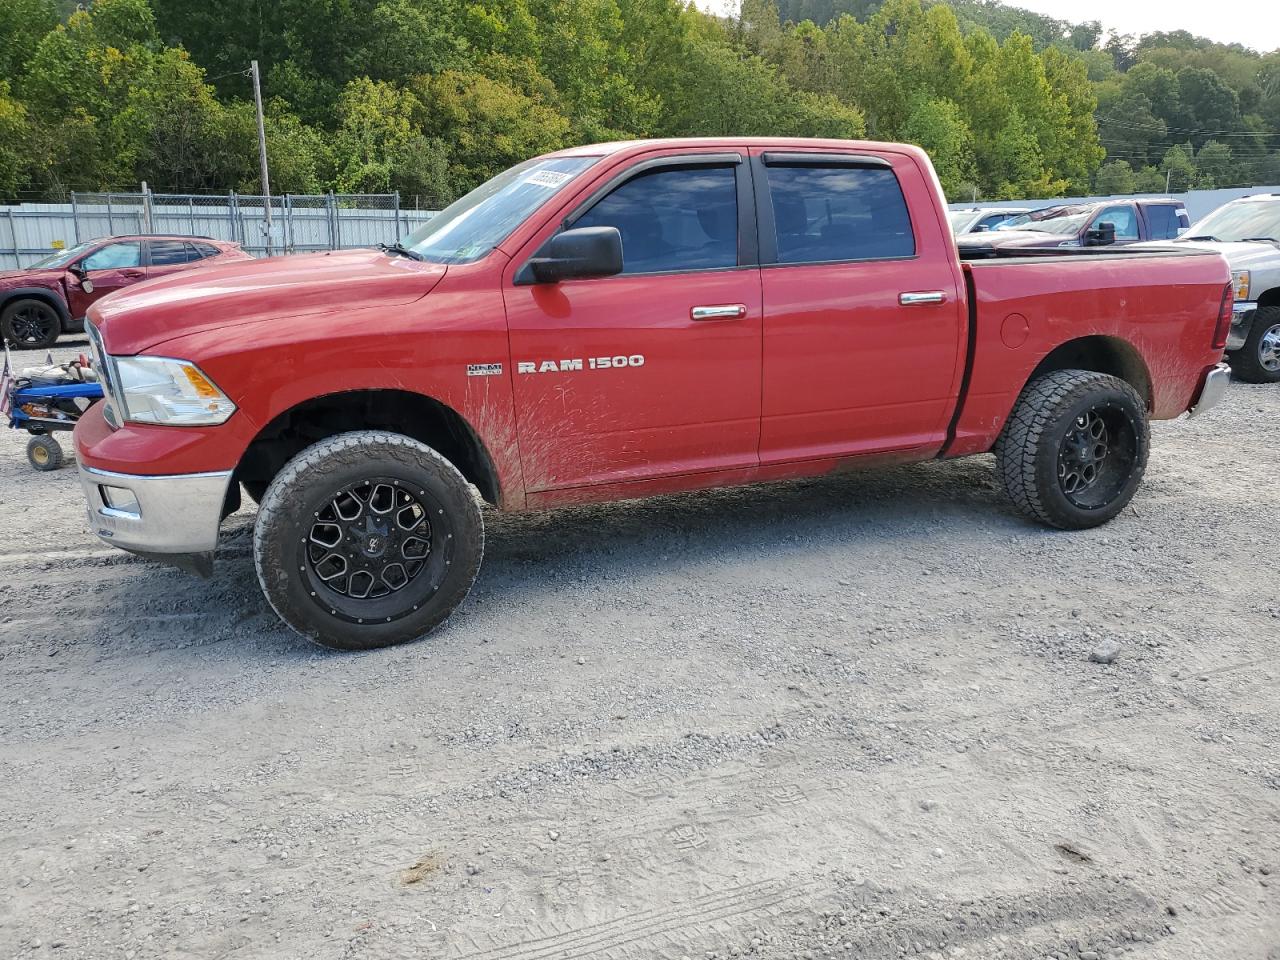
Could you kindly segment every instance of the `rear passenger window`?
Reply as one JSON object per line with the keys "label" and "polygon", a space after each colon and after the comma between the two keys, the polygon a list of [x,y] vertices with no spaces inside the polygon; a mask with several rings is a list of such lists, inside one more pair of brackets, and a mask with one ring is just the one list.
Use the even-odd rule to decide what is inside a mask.
{"label": "rear passenger window", "polygon": [[151,266],[166,266],[184,264],[190,260],[188,244],[178,241],[150,241]]}
{"label": "rear passenger window", "polygon": [[1151,229],[1151,239],[1171,239],[1177,237],[1180,226],[1176,208],[1168,205],[1155,205],[1147,208],[1147,216]]}
{"label": "rear passenger window", "polygon": [[198,258],[205,258],[217,256],[222,252],[211,244],[198,243],[194,245]]}
{"label": "rear passenger window", "polygon": [[572,223],[574,227],[614,226],[620,231],[623,246],[624,274],[667,272],[724,268],[737,266],[737,192],[734,166],[663,169],[640,175],[623,183]]}
{"label": "rear passenger window", "polygon": [[889,169],[840,166],[792,166],[770,165],[766,168],[776,233],[778,262],[787,263],[888,259],[914,256],[915,244],[906,202],[895,174]]}

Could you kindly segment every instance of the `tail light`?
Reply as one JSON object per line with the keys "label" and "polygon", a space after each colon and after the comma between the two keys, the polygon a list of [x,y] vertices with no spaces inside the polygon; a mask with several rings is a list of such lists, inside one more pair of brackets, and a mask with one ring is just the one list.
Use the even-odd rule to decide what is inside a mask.
{"label": "tail light", "polygon": [[1234,293],[1233,283],[1227,283],[1224,288],[1212,344],[1213,349],[1225,349],[1233,317]]}

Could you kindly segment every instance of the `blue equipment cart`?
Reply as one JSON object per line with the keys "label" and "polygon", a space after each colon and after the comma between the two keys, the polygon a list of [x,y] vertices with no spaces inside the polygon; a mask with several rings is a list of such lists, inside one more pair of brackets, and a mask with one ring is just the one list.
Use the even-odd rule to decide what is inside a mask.
{"label": "blue equipment cart", "polygon": [[71,430],[83,412],[104,396],[102,387],[85,358],[55,366],[50,356],[47,366],[14,372],[6,346],[3,367],[0,371],[0,417],[6,417],[11,428],[24,430],[33,435],[26,448],[28,462],[37,471],[57,470],[65,460],[62,448],[53,435],[58,431]]}

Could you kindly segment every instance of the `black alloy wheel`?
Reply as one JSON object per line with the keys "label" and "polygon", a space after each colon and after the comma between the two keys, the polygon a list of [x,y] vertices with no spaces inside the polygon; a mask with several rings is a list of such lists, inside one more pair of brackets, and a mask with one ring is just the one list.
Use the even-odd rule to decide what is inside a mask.
{"label": "black alloy wheel", "polygon": [[1058,478],[1063,493],[1072,504],[1084,510],[1097,509],[1110,503],[1132,475],[1138,448],[1137,437],[1130,418],[1112,404],[1103,404],[1084,411],[1070,424],[1060,444],[1058,459]]}
{"label": "black alloy wheel", "polygon": [[307,576],[317,603],[331,614],[355,623],[388,622],[419,609],[420,604],[402,603],[398,594],[406,590],[426,596],[438,590],[448,567],[452,528],[443,509],[426,490],[392,477],[373,476],[342,487],[316,512],[302,550]]}
{"label": "black alloy wheel", "polygon": [[36,299],[18,300],[6,307],[0,319],[4,340],[17,349],[39,349],[53,346],[61,332],[61,320],[56,310],[46,302]]}

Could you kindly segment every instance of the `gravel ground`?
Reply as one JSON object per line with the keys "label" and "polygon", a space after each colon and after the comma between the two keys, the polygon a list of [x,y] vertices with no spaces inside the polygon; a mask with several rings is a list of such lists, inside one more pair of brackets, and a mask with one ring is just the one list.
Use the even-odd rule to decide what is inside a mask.
{"label": "gravel ground", "polygon": [[451,623],[426,642],[363,655],[327,655],[280,626],[259,594],[249,549],[250,512],[231,518],[216,576],[204,582],[102,547],[88,533],[73,471],[36,475],[25,466],[22,434],[0,434],[0,879],[0,955],[78,958],[455,958],[459,960],[942,958],[1280,958],[1280,723],[1275,644],[1280,628],[1275,566],[1280,388],[1235,385],[1211,416],[1156,425],[1149,476],[1132,508],[1099,531],[1047,532],[1014,516],[996,492],[989,457],[530,516],[489,516],[488,556],[474,593]]}

